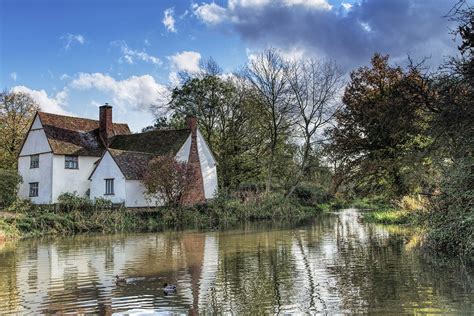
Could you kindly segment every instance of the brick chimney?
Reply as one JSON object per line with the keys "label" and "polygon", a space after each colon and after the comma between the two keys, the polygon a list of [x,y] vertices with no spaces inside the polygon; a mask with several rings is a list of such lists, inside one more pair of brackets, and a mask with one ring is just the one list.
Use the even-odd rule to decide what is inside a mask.
{"label": "brick chimney", "polygon": [[197,118],[193,116],[187,116],[186,119],[186,123],[187,127],[191,130],[192,136],[192,137],[196,137],[197,135],[197,129],[198,125]]}
{"label": "brick chimney", "polygon": [[99,107],[99,123],[100,121],[99,127],[100,135],[103,141],[108,147],[109,143],[109,139],[114,135],[112,117],[112,106],[111,106],[107,103],[103,104],[105,105]]}
{"label": "brick chimney", "polygon": [[186,119],[186,123],[187,127],[191,130],[191,144],[190,151],[187,164],[187,184],[185,192],[182,199],[182,203],[185,205],[192,205],[197,203],[201,203],[205,201],[205,196],[203,179],[201,169],[200,159],[198,150],[197,139],[197,131],[198,125],[197,118],[189,115]]}

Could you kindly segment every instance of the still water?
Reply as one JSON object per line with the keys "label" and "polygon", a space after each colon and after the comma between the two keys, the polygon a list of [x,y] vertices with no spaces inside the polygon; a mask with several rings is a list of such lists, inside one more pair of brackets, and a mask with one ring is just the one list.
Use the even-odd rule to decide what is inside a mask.
{"label": "still water", "polygon": [[[362,223],[357,210],[344,210],[330,214],[324,214],[306,223],[297,225],[261,225],[249,224],[234,230],[208,232],[186,231],[128,235],[82,236],[44,241],[26,241],[4,245],[0,252],[0,314],[52,314],[83,313],[118,314],[130,312],[221,313],[253,314],[272,313],[380,313],[411,314],[416,313],[469,314],[474,312],[473,271],[459,260],[429,256],[416,250],[417,236],[401,229]],[[162,290],[163,282],[177,284],[177,295],[165,296]],[[118,274],[127,278],[127,285],[117,286],[113,278]]]}

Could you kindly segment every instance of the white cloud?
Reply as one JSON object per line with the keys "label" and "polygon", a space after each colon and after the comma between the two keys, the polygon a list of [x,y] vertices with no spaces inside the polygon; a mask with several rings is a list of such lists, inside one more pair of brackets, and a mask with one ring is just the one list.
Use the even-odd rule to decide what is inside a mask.
{"label": "white cloud", "polygon": [[70,78],[70,76],[65,73],[61,75],[59,79],[62,80],[66,80]]}
{"label": "white cloud", "polygon": [[[306,57],[310,54],[305,48],[301,47],[293,46],[293,47],[282,49],[279,51],[282,57],[287,60],[292,61],[297,61],[301,60]],[[314,55],[314,52],[312,52],[311,55]]]}
{"label": "white cloud", "polygon": [[125,62],[129,64],[134,64],[137,60],[149,63],[156,65],[160,65],[162,62],[158,57],[150,55],[144,51],[140,51],[136,50],[130,48],[125,41],[115,41],[110,43],[115,46],[119,46],[123,55],[119,60],[119,62]]}
{"label": "white cloud", "polygon": [[173,16],[174,12],[174,10],[173,8],[169,8],[164,11],[164,17],[162,21],[162,22],[167,29],[168,32],[171,32],[176,33],[175,22],[175,20]]}
{"label": "white cloud", "polygon": [[200,52],[188,51],[184,51],[168,57],[171,61],[173,67],[179,71],[183,71],[191,73],[195,73],[200,71],[199,62],[200,64],[201,56]]}
{"label": "white cloud", "polygon": [[229,0],[227,7],[222,7],[213,2],[209,3],[204,3],[200,5],[194,4],[192,7],[195,15],[205,23],[208,24],[218,24],[226,20],[234,21],[235,22],[240,20],[236,12],[240,9],[250,9],[261,10],[268,6],[291,7],[297,6],[309,9],[324,10],[331,10],[332,6],[325,0],[273,0],[275,1],[267,0]]}
{"label": "white cloud", "polygon": [[78,44],[83,45],[86,41],[84,36],[80,34],[74,34],[68,33],[60,37],[60,39],[64,42],[64,49],[68,50],[72,45],[77,43]]}
{"label": "white cloud", "polygon": [[325,10],[329,10],[333,7],[326,1],[328,0],[283,0],[283,4],[287,6],[301,6],[313,9]]}
{"label": "white cloud", "polygon": [[66,104],[68,95],[68,90],[69,89],[65,88],[53,97],[48,96],[45,90],[34,90],[29,88],[25,86],[16,86],[11,89],[12,92],[21,92],[29,94],[38,104],[42,111],[59,114],[63,114],[70,115],[70,113],[64,110],[63,107]]}
{"label": "white cloud", "polygon": [[194,14],[200,19],[207,24],[218,24],[225,20],[227,16],[227,10],[213,2],[209,4],[203,4],[199,6],[197,5],[194,6]]}
{"label": "white cloud", "polygon": [[16,72],[12,72],[11,74],[10,72],[10,76],[13,81],[16,81],[18,76],[17,77],[17,73]]}
{"label": "white cloud", "polygon": [[343,3],[345,2],[341,3],[342,7],[347,10],[349,10],[354,6],[350,3]]}
{"label": "white cloud", "polygon": [[113,104],[125,109],[130,108],[138,110],[148,110],[154,105],[162,105],[166,103],[169,93],[166,86],[157,83],[153,77],[149,75],[133,76],[123,80],[117,80],[109,75],[100,73],[80,73],[70,84],[71,89],[86,90],[95,89],[109,95]]}

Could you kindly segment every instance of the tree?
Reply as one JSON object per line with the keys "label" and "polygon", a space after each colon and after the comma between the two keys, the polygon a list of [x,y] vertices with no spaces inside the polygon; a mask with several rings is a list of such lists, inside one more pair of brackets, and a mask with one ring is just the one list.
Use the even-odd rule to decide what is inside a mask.
{"label": "tree", "polygon": [[0,93],[0,168],[9,169],[16,169],[18,155],[27,132],[35,113],[39,110],[39,106],[37,104],[28,94],[20,92],[8,92],[4,91]]}
{"label": "tree", "polygon": [[424,137],[423,133],[426,128],[426,119],[424,110],[430,95],[428,86],[417,66],[409,67],[406,72],[400,67],[391,67],[388,63],[388,57],[375,54],[371,61],[371,67],[362,67],[351,73],[349,84],[346,88],[343,98],[344,107],[336,115],[337,126],[329,130],[328,134],[331,138],[330,149],[336,161],[344,162],[336,172],[344,175],[344,179],[353,182],[361,193],[382,192],[399,196],[406,194],[413,189],[408,177],[424,163],[424,156],[419,153],[430,144],[430,137]]}
{"label": "tree", "polygon": [[244,76],[252,89],[254,99],[253,102],[260,110],[264,126],[267,132],[267,139],[269,154],[267,165],[266,193],[270,193],[271,189],[276,161],[279,153],[279,143],[288,132],[289,128],[293,123],[294,110],[290,101],[288,80],[285,74],[288,64],[275,49],[269,49],[249,60],[249,64],[244,71]]}
{"label": "tree", "polygon": [[334,62],[319,62],[313,59],[305,59],[293,63],[288,69],[287,73],[292,99],[296,106],[296,124],[298,136],[303,140],[303,144],[300,148],[300,164],[298,172],[294,178],[294,182],[286,195],[291,195],[307,170],[310,157],[314,152],[317,138],[322,136],[323,129],[332,121],[338,107],[338,99],[340,91],[343,85],[342,73]]}
{"label": "tree", "polygon": [[10,170],[0,169],[0,207],[7,207],[12,204],[15,200],[17,195],[18,186],[22,181],[21,177],[16,171]]}
{"label": "tree", "polygon": [[186,163],[178,161],[171,155],[166,155],[153,158],[149,163],[143,178],[142,182],[146,190],[148,196],[156,198],[165,202],[165,204],[176,206],[181,203],[181,199],[185,191],[187,182],[187,167]]}

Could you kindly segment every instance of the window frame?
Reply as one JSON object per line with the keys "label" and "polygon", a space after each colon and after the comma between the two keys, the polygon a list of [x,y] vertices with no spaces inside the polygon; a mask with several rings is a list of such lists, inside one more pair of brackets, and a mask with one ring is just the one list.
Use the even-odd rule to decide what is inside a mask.
{"label": "window frame", "polygon": [[30,155],[30,169],[40,168],[39,167],[39,154],[33,154],[35,155]]}
{"label": "window frame", "polygon": [[104,195],[108,196],[113,195],[115,195],[114,180],[116,178],[106,178],[105,181],[105,191]]}
{"label": "window frame", "polygon": [[[29,183],[29,197],[38,197],[39,195],[39,182],[33,182]],[[36,185],[36,188],[33,188],[33,185]]]}
{"label": "window frame", "polygon": [[[75,155],[65,155],[65,169],[69,169],[74,170],[79,169],[79,156]],[[73,160],[68,160],[68,159],[72,159]],[[73,164],[72,166],[70,165]]]}

